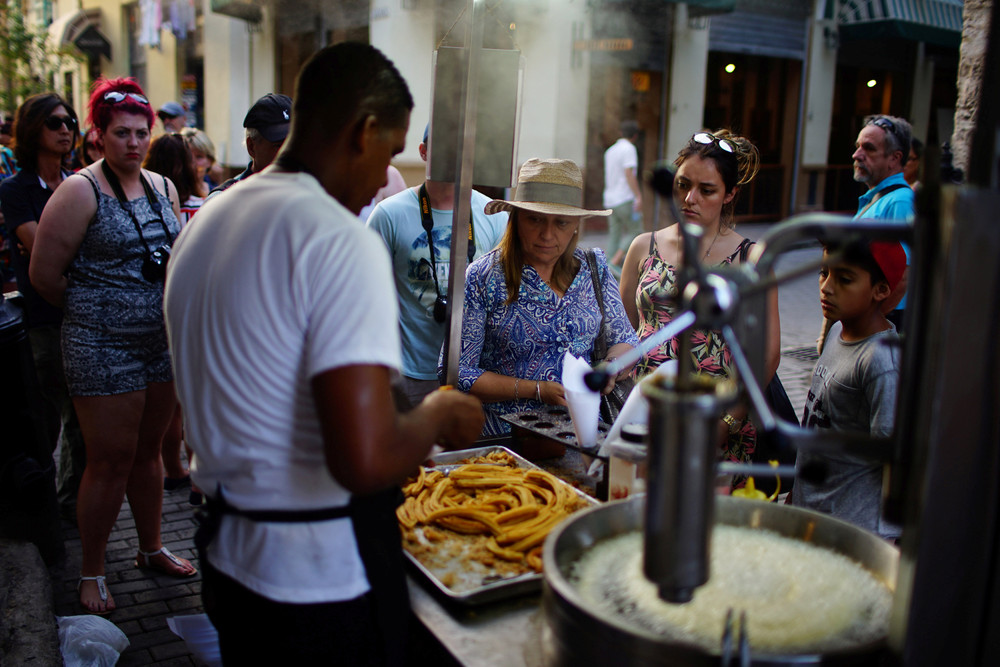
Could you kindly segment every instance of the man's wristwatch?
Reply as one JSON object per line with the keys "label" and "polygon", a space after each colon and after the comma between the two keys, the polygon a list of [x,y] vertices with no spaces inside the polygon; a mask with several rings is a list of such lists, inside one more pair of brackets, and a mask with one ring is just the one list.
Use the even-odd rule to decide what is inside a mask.
{"label": "man's wristwatch", "polygon": [[729,432],[732,435],[738,433],[742,427],[742,422],[738,420],[729,414],[724,414],[721,418],[723,422],[727,424]]}

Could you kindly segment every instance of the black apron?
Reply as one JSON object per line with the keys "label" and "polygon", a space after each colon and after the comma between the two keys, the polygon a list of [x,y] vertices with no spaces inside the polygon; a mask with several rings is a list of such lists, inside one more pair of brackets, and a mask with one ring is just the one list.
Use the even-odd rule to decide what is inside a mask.
{"label": "black apron", "polygon": [[207,549],[217,533],[222,516],[227,514],[239,516],[258,522],[290,523],[313,522],[350,517],[359,552],[371,589],[368,595],[373,607],[373,614],[381,640],[380,646],[372,647],[373,652],[380,651],[385,665],[400,665],[405,663],[407,630],[410,608],[404,570],[401,536],[395,509],[404,501],[400,488],[394,487],[385,491],[363,497],[353,496],[348,506],[313,510],[241,510],[229,504],[219,488],[213,498],[206,496],[206,503],[194,513],[199,526],[194,538],[200,561],[208,564]]}

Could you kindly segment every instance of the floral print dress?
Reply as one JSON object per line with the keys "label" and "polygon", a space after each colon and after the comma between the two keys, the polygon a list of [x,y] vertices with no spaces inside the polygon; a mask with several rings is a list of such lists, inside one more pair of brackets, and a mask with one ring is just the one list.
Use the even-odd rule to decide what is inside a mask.
{"label": "floral print dress", "polygon": [[[640,341],[646,339],[671,321],[677,309],[676,268],[662,259],[655,245],[655,232],[650,241],[650,252],[639,268],[639,278],[636,295],[639,324],[637,331]],[[728,347],[718,330],[697,330],[693,332],[691,351],[694,371],[716,377],[728,378],[736,375],[736,370]],[[756,446],[756,428],[749,417],[741,429],[730,437],[720,455],[725,460],[737,462],[749,461]],[[680,339],[675,337],[651,350],[638,362],[633,372],[637,379],[649,374],[666,361],[678,358]],[[732,264],[747,244],[753,244],[745,238],[735,252],[723,260],[720,264]]]}

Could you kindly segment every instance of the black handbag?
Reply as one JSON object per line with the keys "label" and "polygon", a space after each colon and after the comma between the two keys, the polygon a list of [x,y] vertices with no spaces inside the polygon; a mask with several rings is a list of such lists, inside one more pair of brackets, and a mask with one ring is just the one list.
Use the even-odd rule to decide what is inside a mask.
{"label": "black handbag", "polygon": [[[799,420],[779,377],[776,372],[768,385],[763,390],[765,400],[776,418],[798,425]],[[758,429],[756,447],[751,457],[752,462],[763,463],[776,460],[783,465],[794,465],[796,458],[795,449],[779,448],[776,443],[762,431]],[[755,487],[769,495],[776,489],[776,478],[768,475],[756,475],[755,480]],[[744,263],[754,242],[740,244],[740,262]],[[783,492],[791,489],[794,477],[782,476],[781,487]]]}
{"label": "black handbag", "polygon": [[[608,351],[607,337],[608,327],[601,285],[598,275],[599,270],[594,250],[588,250],[586,254],[594,289],[595,297],[601,313],[600,333],[595,341],[591,361],[594,366],[606,358]],[[635,384],[634,379],[630,376],[623,379],[617,380],[611,392],[601,395],[600,408],[600,417],[602,421],[609,425],[614,423]]]}

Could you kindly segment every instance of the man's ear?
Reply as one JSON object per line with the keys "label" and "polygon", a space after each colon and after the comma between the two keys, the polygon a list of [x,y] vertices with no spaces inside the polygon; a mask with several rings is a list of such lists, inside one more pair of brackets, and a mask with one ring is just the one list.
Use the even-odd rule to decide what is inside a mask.
{"label": "man's ear", "polygon": [[246,149],[248,154],[253,161],[256,156],[256,150],[255,141],[253,138],[247,137],[245,144]]}
{"label": "man's ear", "polygon": [[353,141],[354,146],[358,153],[364,153],[369,147],[373,139],[376,138],[380,128],[377,117],[373,114],[370,114],[359,120],[355,126]]}

